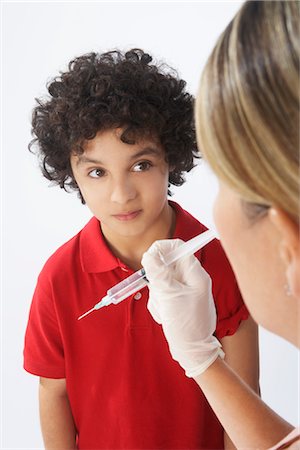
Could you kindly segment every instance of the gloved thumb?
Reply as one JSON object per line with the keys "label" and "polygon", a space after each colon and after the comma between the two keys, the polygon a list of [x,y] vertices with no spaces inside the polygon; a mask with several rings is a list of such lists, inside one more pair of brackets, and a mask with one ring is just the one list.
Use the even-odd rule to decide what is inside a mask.
{"label": "gloved thumb", "polygon": [[143,255],[141,262],[142,266],[145,268],[147,277],[150,282],[155,279],[162,274],[166,267],[164,260],[164,255],[166,255],[174,250],[185,242],[180,239],[169,239],[165,240],[161,240],[155,241]]}

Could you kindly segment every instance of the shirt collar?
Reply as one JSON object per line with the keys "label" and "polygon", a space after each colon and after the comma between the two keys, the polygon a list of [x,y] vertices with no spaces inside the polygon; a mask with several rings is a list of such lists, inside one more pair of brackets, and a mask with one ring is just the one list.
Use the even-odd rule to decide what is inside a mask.
{"label": "shirt collar", "polygon": [[91,273],[103,272],[110,271],[120,266],[120,263],[118,259],[110,250],[105,241],[101,230],[100,223],[96,217],[93,217],[82,230],[80,234],[80,255],[83,271]]}

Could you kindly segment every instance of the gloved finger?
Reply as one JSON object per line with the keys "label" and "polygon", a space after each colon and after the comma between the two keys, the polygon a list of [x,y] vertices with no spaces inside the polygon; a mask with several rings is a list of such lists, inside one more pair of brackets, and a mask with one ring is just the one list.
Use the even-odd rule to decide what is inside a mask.
{"label": "gloved finger", "polygon": [[[211,281],[210,277],[202,267],[196,257],[192,255],[181,258],[176,263],[166,266],[163,261],[163,256],[167,254],[179,246],[184,242],[176,238],[176,240],[168,240],[156,241],[144,255],[142,261],[144,267],[152,290],[167,292],[168,291],[170,295],[172,290],[174,296],[180,295],[180,291],[185,287],[191,287],[197,290],[200,296],[201,293],[211,289]],[[164,255],[160,255],[163,251]]]}
{"label": "gloved finger", "polygon": [[160,324],[161,326],[162,322],[159,312],[158,303],[157,301],[150,291],[149,295],[149,299],[147,304],[147,308],[155,321],[159,324]]}
{"label": "gloved finger", "polygon": [[142,265],[145,269],[149,280],[153,279],[161,275],[161,274],[167,266],[164,261],[163,256],[169,253],[179,246],[182,245],[183,241],[179,239],[170,239],[164,240],[155,241],[150,247],[144,254],[141,261]]}
{"label": "gloved finger", "polygon": [[160,252],[163,254],[166,254],[173,251],[174,250],[184,243],[184,241],[180,239],[176,238],[177,239],[168,239],[158,240],[153,243],[148,249],[146,253],[150,253],[150,254],[154,255]]}
{"label": "gloved finger", "polygon": [[185,288],[181,290],[181,295],[176,296],[176,295],[156,297],[155,299],[157,307],[162,322],[165,322],[165,326],[175,326],[179,333],[179,330],[184,329],[189,330],[189,333],[192,337],[193,329],[197,337],[200,331],[203,327],[207,329],[210,323],[213,323],[213,333],[215,331],[216,313],[215,305],[210,290],[199,295],[199,291],[194,289]]}
{"label": "gloved finger", "polygon": [[174,271],[176,274],[176,279],[184,285],[191,287],[195,287],[199,290],[199,294],[206,291],[211,290],[211,277],[202,266],[198,259],[193,255],[191,255],[180,259],[177,262]]}

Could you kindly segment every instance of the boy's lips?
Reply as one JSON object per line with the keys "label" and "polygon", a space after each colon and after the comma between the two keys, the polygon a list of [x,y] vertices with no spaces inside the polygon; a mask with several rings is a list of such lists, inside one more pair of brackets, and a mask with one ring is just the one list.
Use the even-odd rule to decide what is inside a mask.
{"label": "boy's lips", "polygon": [[137,211],[124,212],[117,214],[113,214],[113,217],[117,219],[118,220],[123,221],[127,221],[131,220],[135,218],[140,214],[142,210],[135,210]]}

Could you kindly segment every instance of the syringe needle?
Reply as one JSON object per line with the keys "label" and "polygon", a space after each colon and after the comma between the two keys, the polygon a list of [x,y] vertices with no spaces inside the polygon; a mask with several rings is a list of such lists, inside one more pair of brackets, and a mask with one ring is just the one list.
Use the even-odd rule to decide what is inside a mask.
{"label": "syringe needle", "polygon": [[92,308],[88,311],[84,313],[84,314],[79,317],[78,316],[78,320],[80,320],[95,310],[95,307]]}
{"label": "syringe needle", "polygon": [[[145,270],[142,268],[108,290],[106,295],[92,308],[77,319],[80,320],[92,312],[110,304],[117,304],[148,284],[148,279],[147,281]],[[212,230],[207,230],[186,242],[165,256],[164,257],[165,264],[168,265],[187,255],[191,255],[203,247],[215,238],[215,234]]]}
{"label": "syringe needle", "polygon": [[107,299],[107,296],[104,297],[88,311],[79,317],[78,316],[78,320],[80,320],[88,315],[92,312],[101,308],[104,306],[105,306],[109,303],[106,303]]}

